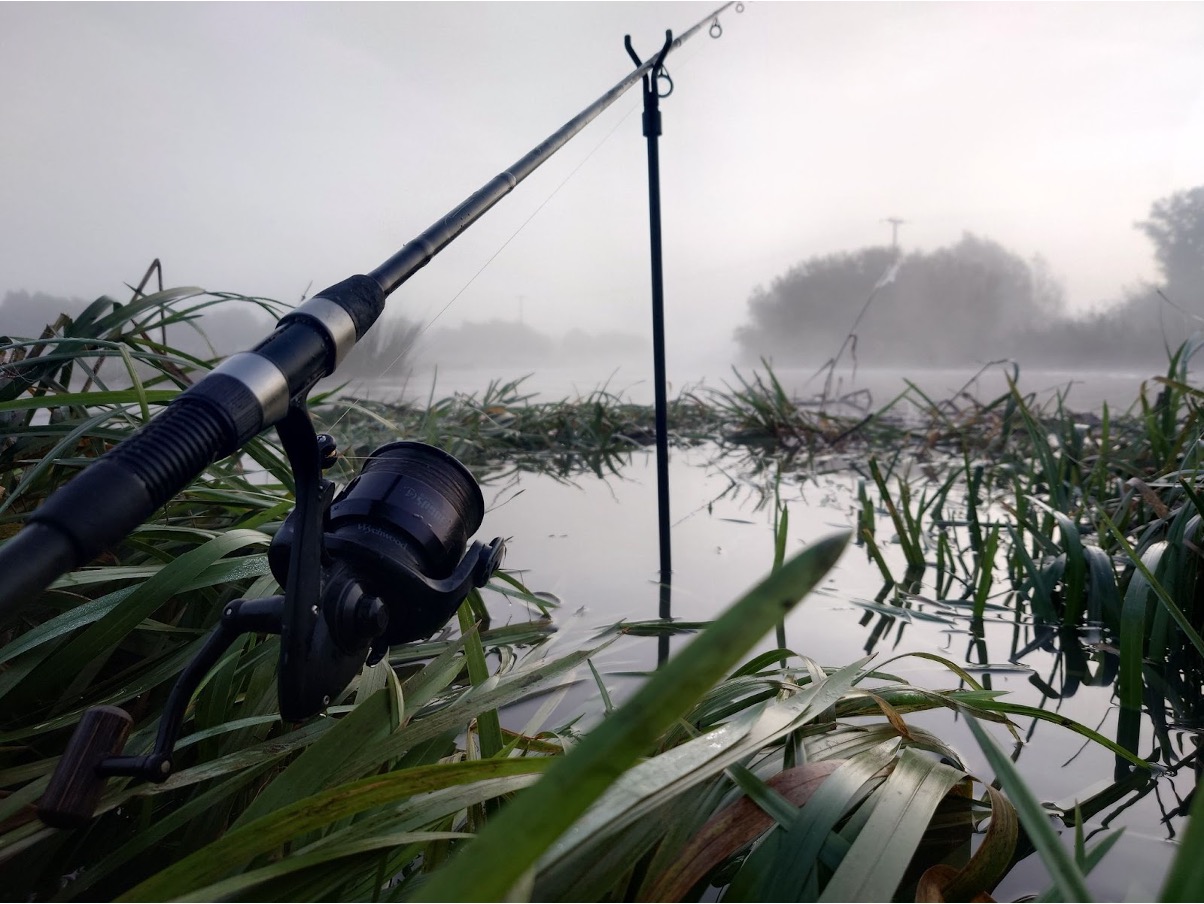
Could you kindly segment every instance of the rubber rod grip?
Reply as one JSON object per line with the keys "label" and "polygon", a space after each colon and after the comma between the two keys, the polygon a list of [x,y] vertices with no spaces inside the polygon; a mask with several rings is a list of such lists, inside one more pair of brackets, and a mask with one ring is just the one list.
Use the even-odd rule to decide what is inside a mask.
{"label": "rubber rod grip", "polygon": [[[206,401],[180,397],[158,416],[50,495],[44,504],[28,517],[26,529],[0,548],[0,621],[33,599],[61,574],[86,564],[102,552],[118,543],[197,477],[214,460],[236,450],[238,437],[229,417]],[[29,554],[32,544],[44,547],[34,555]]]}

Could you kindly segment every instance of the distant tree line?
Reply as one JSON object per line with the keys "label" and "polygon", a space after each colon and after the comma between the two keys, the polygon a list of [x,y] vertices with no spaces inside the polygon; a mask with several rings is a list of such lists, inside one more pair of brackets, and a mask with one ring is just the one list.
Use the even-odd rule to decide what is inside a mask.
{"label": "distant tree line", "polygon": [[446,367],[487,367],[493,365],[529,368],[533,371],[544,367],[593,361],[643,360],[649,355],[649,342],[645,337],[620,331],[605,331],[593,333],[574,328],[558,340],[522,322],[496,319],[482,322],[466,322],[454,327],[431,331],[418,347],[417,358],[420,362]]}
{"label": "distant tree line", "polygon": [[0,337],[17,338],[36,338],[63,313],[74,319],[89,303],[81,299],[57,297],[43,292],[31,292],[23,290],[9,290],[0,301]]}
{"label": "distant tree line", "polygon": [[1148,219],[1135,225],[1152,241],[1162,280],[1156,285],[1140,285],[1093,313],[1076,316],[1067,311],[1063,290],[1041,258],[1026,260],[993,241],[967,233],[958,243],[929,252],[899,253],[888,247],[875,247],[809,258],[750,295],[748,322],[737,330],[736,339],[744,358],[819,366],[836,354],[847,336],[856,335],[850,347],[860,363],[958,365],[1006,357],[1025,363],[1081,365],[1089,363],[1161,363],[1166,345],[1174,347],[1204,323],[1204,186],[1176,193],[1153,203]]}
{"label": "distant tree line", "polygon": [[[384,315],[353,349],[339,368],[338,377],[367,378],[404,378],[417,363],[451,367],[525,367],[533,371],[546,366],[585,361],[614,361],[648,357],[648,341],[640,336],[618,331],[589,333],[574,329],[558,340],[518,321],[467,322],[457,326],[427,331],[406,318]],[[226,356],[245,349],[269,333],[273,321],[259,308],[232,303],[207,308],[193,324],[176,324],[168,329],[168,345],[201,358]],[[75,318],[90,302],[40,292],[8,291],[0,300],[0,337],[37,338],[62,315]]]}
{"label": "distant tree line", "polygon": [[[1152,242],[1161,280],[1124,291],[1110,304],[1082,316],[1067,311],[1063,289],[1040,257],[1027,260],[991,240],[967,233],[955,244],[929,252],[901,253],[883,246],[808,258],[750,295],[747,321],[734,336],[743,357],[818,367],[836,354],[850,333],[856,338],[845,352],[864,364],[966,365],[1001,358],[1047,365],[1101,363],[1160,364],[1168,345],[1173,348],[1204,324],[1204,185],[1155,201],[1146,220],[1135,225]],[[626,333],[570,333],[560,341],[513,320],[469,324],[423,333],[419,326],[400,319],[383,319],[356,348],[340,371],[352,376],[404,375],[417,359],[452,367],[506,365],[538,367],[582,360],[612,360],[646,356],[647,339]],[[199,322],[204,336],[183,325],[168,339],[172,345],[199,356],[226,355],[243,349],[270,329],[271,321],[261,310],[224,304],[208,311]],[[86,307],[86,301],[15,289],[0,298],[0,336],[36,338],[61,312],[73,317]]]}

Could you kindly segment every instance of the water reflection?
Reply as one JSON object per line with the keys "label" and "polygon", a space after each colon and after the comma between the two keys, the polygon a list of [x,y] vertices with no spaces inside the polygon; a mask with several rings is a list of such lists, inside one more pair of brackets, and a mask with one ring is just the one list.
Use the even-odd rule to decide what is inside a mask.
{"label": "water reflection", "polygon": [[[792,614],[779,637],[767,638],[758,651],[786,648],[835,666],[869,655],[940,654],[987,690],[1005,693],[1004,700],[1040,711],[1052,724],[1018,713],[1024,741],[1013,756],[1036,795],[1067,825],[1081,819],[1090,834],[1118,824],[1130,827],[1129,843],[1140,847],[1156,836],[1172,840],[1181,829],[1200,770],[1198,732],[1204,712],[1204,674],[1192,649],[1171,649],[1163,660],[1145,662],[1142,704],[1137,710],[1121,706],[1114,688],[1120,669],[1116,638],[1104,623],[1073,627],[1041,622],[1001,567],[989,584],[968,539],[953,542],[944,568],[909,569],[888,512],[874,510],[874,531],[885,566],[899,580],[886,583],[866,546],[849,550],[827,582]],[[530,588],[554,590],[579,617],[561,625],[562,632],[593,632],[625,619],[624,637],[596,660],[617,703],[642,674],[665,661],[696,623],[714,617],[771,568],[774,556],[774,488],[789,513],[786,554],[835,529],[864,526],[864,477],[854,472],[791,471],[763,458],[701,446],[675,452],[671,472],[674,506],[683,514],[673,525],[675,569],[671,582],[657,579],[656,484],[651,457],[634,451],[628,464],[603,479],[577,476],[567,481],[523,474],[505,505],[490,511],[485,528],[514,538],[512,556]],[[915,718],[957,747],[971,767],[986,771],[967,730],[956,715],[924,714]],[[929,659],[892,663],[919,687],[969,687],[955,673]],[[1097,744],[1057,723],[1072,720],[1158,765],[1152,779]],[[1141,848],[1149,875],[1162,868],[1168,852]],[[956,528],[960,518],[948,499],[941,523]],[[581,712],[580,696],[564,704]],[[662,629],[673,617],[674,634]],[[977,548],[985,554],[988,535]]]}
{"label": "water reflection", "polygon": [[[665,622],[672,619],[671,604],[671,575],[666,575],[662,573],[659,585],[659,598],[658,617]],[[662,668],[668,660],[670,648],[669,644],[670,636],[665,632],[658,635],[657,658],[657,669]]]}
{"label": "water reflection", "polygon": [[[858,624],[867,630],[864,650],[868,655],[885,649],[895,653],[906,649],[905,632],[920,621],[946,626],[948,638],[964,637],[964,653],[955,659],[989,691],[995,677],[1020,674],[1039,695],[1033,705],[1081,721],[1084,717],[1072,699],[1082,691],[1107,693],[1109,704],[1105,714],[1092,728],[1098,732],[1111,723],[1110,740],[1158,767],[1148,773],[1135,769],[1129,759],[1115,755],[1112,776],[1087,792],[1049,805],[1067,825],[1099,818],[1104,827],[1152,793],[1167,839],[1175,838],[1177,820],[1185,816],[1201,772],[1200,731],[1204,724],[1204,669],[1193,647],[1183,641],[1158,662],[1147,658],[1142,669],[1144,681],[1140,707],[1125,706],[1114,693],[1121,662],[1115,638],[1103,624],[1071,626],[1044,624],[1029,617],[1014,590],[990,606],[1012,630],[1004,631],[966,612],[967,600],[935,600],[922,595],[921,572],[908,571],[903,588],[885,583],[873,600],[850,600],[865,611]],[[1026,729],[1025,742],[1031,745],[1042,722],[1034,718]],[[1182,798],[1173,779],[1183,773],[1187,794]],[[1174,801],[1166,806],[1161,792],[1167,791]],[[1066,760],[1063,768],[1073,767],[1077,753]]]}

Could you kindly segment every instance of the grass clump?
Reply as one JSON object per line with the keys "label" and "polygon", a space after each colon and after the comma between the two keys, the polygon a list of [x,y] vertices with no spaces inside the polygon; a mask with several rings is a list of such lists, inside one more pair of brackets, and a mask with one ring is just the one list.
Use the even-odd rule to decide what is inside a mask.
{"label": "grass clump", "polygon": [[[846,545],[839,535],[785,558],[785,516],[779,520],[777,569],[590,731],[555,722],[556,706],[545,702],[519,725],[513,707],[598,677],[593,660],[623,630],[569,650],[548,642],[545,619],[491,630],[481,617],[498,594],[530,600],[521,586],[501,578],[462,607],[459,631],[394,652],[385,665],[363,671],[324,716],[301,725],[281,724],[274,699],[278,639],[243,636],[210,674],[190,705],[176,773],[162,785],[112,780],[93,825],[73,832],[44,828],[31,811],[81,711],[102,702],[125,706],[136,720],[127,753],[148,749],[168,688],[232,598],[277,593],[263,550],[290,506],[290,476],[275,442],[260,436],[241,458],[220,462],[110,556],[60,580],[0,641],[0,872],[21,899],[215,900],[600,899],[696,899],[719,885],[731,900],[968,897],[990,891],[1031,841],[1046,854],[1057,843],[1037,833],[1032,812],[970,775],[951,746],[907,717],[938,708],[1015,733],[1014,718],[1068,720],[1002,699],[955,663],[927,654],[951,675],[949,690],[924,690],[864,660],[832,669],[785,648],[748,658],[750,647],[822,578]],[[1195,482],[1166,483],[1167,461],[1183,470],[1191,447],[1155,401],[1145,422],[1166,441],[1146,459],[1125,447],[1125,468],[1142,468],[1158,506],[1134,485],[1125,505],[1101,504],[1146,584],[1136,584],[1116,546],[1104,552],[1118,573],[1079,543],[1082,566],[1071,555],[1076,526],[1090,524],[1085,489],[1114,486],[1114,468],[1039,442],[1052,426],[1015,391],[980,413],[1000,420],[998,433],[941,435],[888,410],[852,416],[802,414],[771,374],[742,381],[722,402],[685,395],[671,412],[679,442],[710,440],[788,464],[831,448],[858,455],[883,437],[908,441],[931,466],[935,446],[961,447],[947,467],[971,481],[965,513],[950,476],[913,490],[903,457],[872,463],[872,484],[908,542],[908,569],[931,567],[933,549],[948,587],[960,584],[981,615],[1003,568],[1019,587],[1044,588],[1050,607],[1095,612],[1089,598],[1113,576],[1121,616],[1164,618],[1167,648],[1178,624],[1166,602],[1172,546],[1194,539]],[[153,327],[191,323],[205,306],[225,299],[189,290],[141,297],[118,307],[106,298],[36,341],[3,344],[0,518],[10,531],[56,485],[130,431],[210,365],[153,338]],[[572,402],[539,404],[512,382],[425,406],[333,402],[318,413],[340,438],[348,469],[380,442],[402,436],[436,442],[495,480],[529,469],[559,477],[613,473],[651,437],[651,413],[602,391]],[[1102,856],[1100,847],[1050,863],[1061,895],[1082,894],[1082,876]],[[1014,488],[1016,537],[988,521],[1006,488]],[[1144,766],[1131,745],[1070,725],[1135,768]],[[891,574],[890,552],[862,518],[861,538]],[[1187,867],[1175,867],[1174,893],[1197,893]],[[1056,481],[1062,495],[1036,505],[1037,483]],[[971,450],[999,449],[997,467],[971,461]],[[1153,528],[1131,510],[1143,506],[1166,524]],[[101,368],[108,357],[123,362],[120,381]],[[973,849],[958,868],[941,862],[949,853]],[[1177,405],[1196,399],[1184,381]],[[1080,449],[1100,448],[1087,434]]]}

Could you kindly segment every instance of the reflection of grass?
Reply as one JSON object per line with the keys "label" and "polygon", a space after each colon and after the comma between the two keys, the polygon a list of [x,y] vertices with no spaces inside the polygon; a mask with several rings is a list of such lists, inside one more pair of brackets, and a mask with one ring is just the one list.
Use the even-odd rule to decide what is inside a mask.
{"label": "reflection of grass", "polygon": [[[986,665],[1000,658],[988,656],[982,616],[986,607],[1015,621],[1008,659],[1017,663],[1036,648],[1056,655],[1052,673],[1044,680],[1034,674],[1029,681],[1052,701],[1065,700],[1085,684],[1112,686],[1118,714],[1114,743],[1132,754],[1163,762],[1170,771],[1198,774],[1198,748],[1185,737],[1204,717],[1199,688],[1204,661],[1204,585],[1200,580],[1201,503],[1200,488],[1201,392],[1188,384],[1187,366],[1197,347],[1189,342],[1171,355],[1167,374],[1142,392],[1128,412],[1117,417],[1106,406],[1099,418],[1073,414],[1058,397],[1042,408],[1018,390],[1015,374],[1008,394],[975,410],[976,432],[949,430],[944,437],[961,441],[964,457],[893,469],[890,480],[882,480],[872,459],[869,464],[880,502],[896,529],[909,576],[896,583],[873,532],[872,502],[863,495],[861,524],[869,555],[888,582],[862,622],[879,619],[867,650],[872,648],[890,625],[917,614],[956,621],[949,609],[972,603],[970,657]],[[1062,813],[1071,824],[1115,806],[1112,818],[1154,787],[1118,759],[1115,783]],[[918,582],[926,568],[936,567],[936,600],[920,597]],[[938,485],[944,498],[930,513],[910,499]],[[1187,813],[1191,798],[1167,812],[1166,818]]]}
{"label": "reflection of grass", "polygon": [[[888,484],[872,458],[869,464],[882,504],[891,515],[910,570],[937,567],[937,586],[952,596],[974,601],[977,621],[992,594],[993,575],[1006,575],[1005,590],[1018,622],[1031,616],[1040,625],[1065,631],[1096,625],[1120,652],[1118,693],[1126,748],[1136,752],[1136,719],[1151,687],[1170,688],[1199,669],[1168,668],[1172,661],[1204,661],[1204,642],[1200,637],[1203,590],[1199,579],[1200,497],[1198,492],[1201,430],[1199,392],[1186,384],[1187,366],[1195,346],[1186,345],[1172,355],[1167,376],[1160,379],[1157,399],[1151,403],[1145,387],[1129,415],[1114,417],[1106,407],[1101,418],[1084,418],[1066,410],[1060,397],[1042,411],[1011,382],[1011,391],[976,414],[975,421],[993,425],[975,439],[963,433],[963,448],[977,442],[990,456],[949,458],[916,477],[900,468]],[[1200,714],[1185,709],[1199,694],[1182,691],[1161,697],[1173,710],[1175,719],[1198,723]],[[912,501],[913,482],[927,487],[939,482],[941,502],[930,510]],[[870,531],[863,527],[871,557],[892,581]],[[895,589],[895,599],[906,605],[906,586]],[[1161,744],[1161,755],[1171,762],[1171,747]]]}
{"label": "reflection of grass", "polygon": [[[992,888],[1023,846],[1017,819],[1043,853],[1056,844],[1034,829],[1032,807],[1006,770],[996,766],[1020,810],[992,788],[975,801],[956,752],[907,716],[938,707],[1014,729],[1009,718],[1069,719],[1006,702],[954,663],[927,655],[949,670],[958,690],[924,691],[864,662],[831,669],[781,648],[745,661],[747,651],[828,570],[844,540],[820,541],[792,559],[778,545],[775,571],[658,673],[589,733],[549,723],[556,695],[524,725],[506,725],[510,704],[582,681],[607,682],[592,661],[598,648],[561,649],[546,642],[548,622],[486,630],[480,597],[462,609],[460,633],[394,651],[388,667],[365,670],[325,717],[300,726],[281,724],[275,709],[276,638],[244,637],[214,669],[190,706],[176,774],[160,787],[113,780],[92,827],[67,833],[43,828],[31,811],[82,709],[104,702],[125,706],[136,719],[128,753],[149,745],[167,689],[230,599],[275,593],[263,546],[289,508],[289,474],[276,443],[262,436],[246,452],[268,476],[248,481],[242,460],[222,461],[111,555],[63,580],[0,638],[0,866],[15,898],[310,899],[498,898],[508,893],[555,899],[697,897],[711,882],[728,885],[732,899],[881,899],[916,893],[967,898]],[[858,521],[860,537],[892,586],[890,542],[876,528],[875,491],[905,545],[906,575],[875,604],[905,606],[918,575],[936,559],[939,585],[959,586],[973,618],[992,606],[1004,574],[1030,606],[1066,629],[1086,614],[1117,619],[1125,679],[1147,694],[1181,656],[1195,653],[1182,624],[1196,625],[1194,547],[1198,533],[1194,391],[1185,384],[1186,351],[1174,365],[1164,394],[1134,417],[1081,429],[1065,410],[1040,410],[1016,391],[987,404],[914,399],[919,417],[894,409],[840,413],[794,404],[771,373],[738,378],[735,388],[683,396],[670,413],[676,440],[742,449],[747,463],[773,475],[838,455],[868,471]],[[41,341],[0,345],[0,528],[7,533],[62,480],[132,429],[189,381],[200,363],[157,341],[151,330],[219,300],[193,292],[166,292],[122,307],[100,302]],[[513,383],[420,406],[333,403],[319,410],[351,462],[398,435],[435,442],[494,477],[530,468],[558,476],[614,473],[651,435],[651,412],[601,391],[573,401],[538,403]],[[1103,845],[1054,862],[1061,894],[1076,894]],[[951,848],[967,849],[974,817],[990,814],[990,827],[963,868],[936,865]],[[1126,628],[1139,617],[1145,644],[1126,673]],[[1134,746],[1069,725],[1131,764]],[[539,605],[520,588],[499,580],[488,589]],[[617,626],[615,634],[656,632],[656,624]]]}

